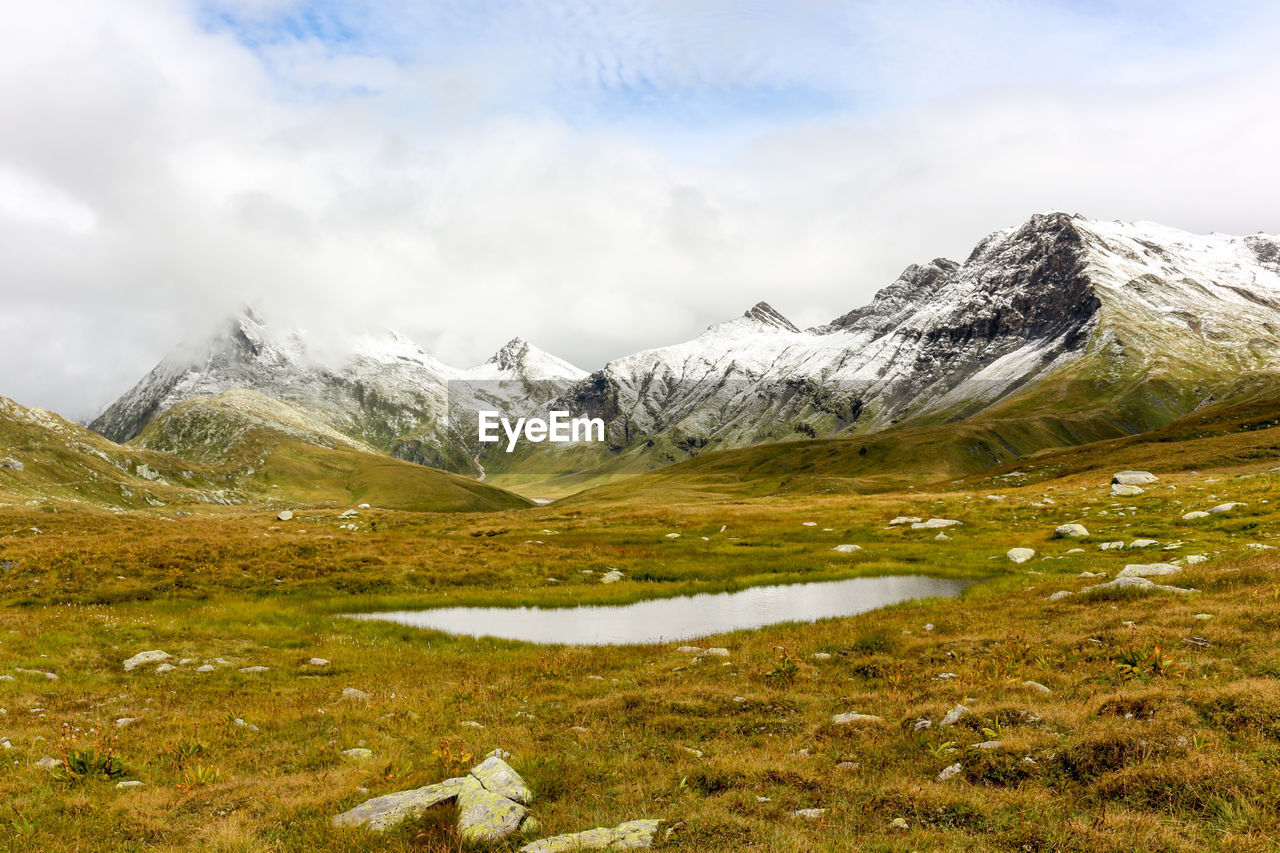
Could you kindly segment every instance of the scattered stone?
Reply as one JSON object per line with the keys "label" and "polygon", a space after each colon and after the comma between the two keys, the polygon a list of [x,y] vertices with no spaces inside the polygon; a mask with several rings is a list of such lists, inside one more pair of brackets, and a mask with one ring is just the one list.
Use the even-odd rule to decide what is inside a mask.
{"label": "scattered stone", "polygon": [[280,521],[289,521],[293,519],[294,515],[292,511],[286,509],[278,513],[277,518]]}
{"label": "scattered stone", "polygon": [[114,724],[118,727],[125,727],[138,720],[136,719],[138,718],[126,717],[115,719]]}
{"label": "scattered stone", "polygon": [[232,723],[237,726],[253,732],[259,732],[259,727],[246,721],[242,718],[235,718]]}
{"label": "scattered stone", "polygon": [[115,787],[118,789],[128,789],[143,786],[143,782],[139,780],[125,780],[117,783]]}
{"label": "scattered stone", "polygon": [[822,652],[816,652],[811,655],[812,659],[821,661],[830,660],[832,656],[830,653]]}
{"label": "scattered stone", "polygon": [[950,541],[951,537],[944,532],[939,532],[934,538],[933,536],[933,541],[941,542]]}
{"label": "scattered stone", "polygon": [[817,819],[826,814],[828,810],[824,808],[808,808],[792,811],[793,816],[809,820]]}
{"label": "scattered stone", "polygon": [[947,727],[957,723],[971,712],[966,706],[959,704],[950,709],[940,722],[940,727]]}
{"label": "scattered stone", "polygon": [[518,853],[574,853],[587,850],[609,850],[646,849],[651,847],[661,821],[657,819],[643,819],[623,823],[613,828],[598,828],[577,833],[555,836],[530,843],[520,848]]}
{"label": "scattered stone", "polygon": [[672,532],[674,533],[669,533],[665,535],[665,538],[670,539],[677,539],[681,537],[681,534]]}
{"label": "scattered stone", "polygon": [[951,519],[931,518],[923,522],[915,522],[911,524],[911,529],[933,529],[948,528],[963,525],[960,521]]}
{"label": "scattered stone", "polygon": [[909,829],[909,823],[903,818],[899,817],[892,820],[889,825],[891,829],[905,830]]}
{"label": "scattered stone", "polygon": [[861,546],[854,544],[843,544],[834,546],[833,550],[839,553],[853,553],[862,550]]}
{"label": "scattered stone", "polygon": [[325,667],[330,665],[330,661],[326,659],[317,657],[314,657],[308,660],[308,665],[318,667]]}
{"label": "scattered stone", "polygon": [[347,749],[342,751],[342,755],[353,760],[367,760],[373,758],[373,753],[371,749],[360,747]]}
{"label": "scattered stone", "polygon": [[258,665],[251,666],[243,667],[238,670],[241,673],[259,673],[269,671],[270,667]]}
{"label": "scattered stone", "polygon": [[703,653],[705,649],[695,646],[689,646],[681,646],[676,649],[676,653],[699,655]]}
{"label": "scattered stone", "polygon": [[1154,564],[1130,564],[1117,574],[1117,578],[1140,578],[1172,575],[1182,572],[1178,566],[1167,563],[1156,563]]}
{"label": "scattered stone", "polygon": [[1026,562],[1034,557],[1036,553],[1035,549],[1018,547],[1009,549],[1006,554],[1006,557],[1013,562],[1019,564]]}
{"label": "scattered stone", "polygon": [[354,509],[348,509],[343,512],[339,514],[338,519],[348,519],[358,517],[358,512]]}
{"label": "scattered stone", "polygon": [[1144,494],[1144,490],[1140,487],[1136,485],[1113,484],[1110,489],[1110,497],[1136,497]]}
{"label": "scattered stone", "polygon": [[1054,602],[1062,600],[1073,596],[1074,593],[1064,590],[1060,590],[1051,594],[1048,598],[1049,601]]}
{"label": "scattered stone", "polygon": [[1198,620],[1211,620],[1213,617],[1213,615],[1208,613],[1197,613],[1192,616]]}
{"label": "scattered stone", "polygon": [[345,687],[341,693],[341,697],[346,700],[353,701],[368,701],[372,698],[371,694],[353,687]]}
{"label": "scattered stone", "polygon": [[199,673],[207,673],[215,671],[216,667],[211,664],[205,664],[195,669],[195,671]]}
{"label": "scattered stone", "polygon": [[6,457],[0,460],[0,467],[17,471],[23,471],[25,467],[22,462],[12,457]]}
{"label": "scattered stone", "polygon": [[1124,549],[1126,547],[1124,541],[1112,541],[1099,544],[1099,550],[1105,551],[1108,550]]}
{"label": "scattered stone", "polygon": [[370,799],[333,819],[333,823],[338,826],[365,826],[371,830],[381,832],[409,819],[418,817],[427,810],[439,804],[456,798],[464,782],[465,778],[452,778],[442,782],[416,789],[397,792]]}
{"label": "scattered stone", "polygon": [[816,522],[808,521],[809,522],[804,522],[803,521],[802,526],[811,527],[816,527],[817,523]]}
{"label": "scattered stone", "polygon": [[706,648],[702,653],[703,656],[714,657],[729,657],[730,653],[727,648],[719,647]]}
{"label": "scattered stone", "polygon": [[1080,548],[1072,548],[1065,552],[1065,555],[1071,555],[1075,554],[1084,553],[1084,549]]}
{"label": "scattered stone", "polygon": [[896,526],[904,524],[912,524],[919,523],[923,520],[919,517],[897,516],[889,522],[889,526]]}
{"label": "scattered stone", "polygon": [[523,805],[528,805],[532,798],[532,793],[520,775],[500,756],[491,754],[480,764],[473,768],[470,772],[486,789]]}
{"label": "scattered stone", "polygon": [[1227,502],[1216,506],[1206,511],[1210,514],[1215,515],[1230,512],[1240,507],[1248,505],[1241,502]]}
{"label": "scattered stone", "polygon": [[46,770],[53,770],[61,766],[61,761],[55,758],[48,756],[44,756],[35,763],[39,767]]}
{"label": "scattered stone", "polygon": [[1046,686],[1036,681],[1031,680],[1023,681],[1023,686],[1029,689],[1044,695],[1048,695],[1053,692]]}
{"label": "scattered stone", "polygon": [[1088,530],[1082,524],[1076,523],[1068,523],[1057,526],[1052,537],[1056,539],[1065,538],[1076,538],[1087,537],[1090,535]]}
{"label": "scattered stone", "polygon": [[1133,541],[1126,547],[1130,549],[1137,549],[1153,547],[1159,545],[1159,541],[1151,539],[1140,538]]}
{"label": "scattered stone", "polygon": [[831,722],[838,725],[857,724],[878,724],[884,722],[883,718],[875,715],[871,715],[854,712],[838,714],[831,716]]}
{"label": "scattered stone", "polygon": [[477,721],[471,720],[464,720],[459,723],[460,726],[478,729],[483,729],[486,727]]}
{"label": "scattered stone", "polygon": [[955,763],[943,769],[936,778],[938,782],[946,782],[953,778],[962,772],[963,768],[960,763]]}
{"label": "scattered stone", "polygon": [[1191,511],[1181,516],[1182,520],[1187,521],[1200,520],[1198,519],[1208,518],[1210,514],[1204,511]]}
{"label": "scattered stone", "polygon": [[1147,471],[1131,471],[1127,470],[1117,472],[1113,475],[1112,484],[1139,486],[1140,485],[1146,485],[1157,482],[1159,478],[1155,475]]}
{"label": "scattered stone", "polygon": [[166,673],[173,670],[177,668],[173,665],[168,663],[162,663],[156,667],[155,671],[157,674],[161,674]]}
{"label": "scattered stone", "polygon": [[168,660],[172,657],[169,653],[159,650],[151,650],[139,653],[128,659],[123,662],[123,667],[126,672],[131,671],[142,665]]}
{"label": "scattered stone", "polygon": [[41,676],[51,681],[58,680],[59,678],[57,674],[43,670],[15,667],[15,671],[21,674]]}
{"label": "scattered stone", "polygon": [[616,569],[611,569],[602,576],[600,582],[603,584],[609,584],[619,582],[624,578],[624,574],[620,571]]}
{"label": "scattered stone", "polygon": [[913,725],[913,731],[919,731],[929,729],[933,726],[931,719],[926,718],[918,718]]}
{"label": "scattered stone", "polygon": [[996,749],[1002,745],[1002,741],[996,740],[990,740],[972,745],[972,748],[987,750]]}

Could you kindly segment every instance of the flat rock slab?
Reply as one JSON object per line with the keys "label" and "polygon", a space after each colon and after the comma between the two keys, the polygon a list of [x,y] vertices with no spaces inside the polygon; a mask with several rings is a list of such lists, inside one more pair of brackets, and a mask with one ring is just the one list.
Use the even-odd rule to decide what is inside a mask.
{"label": "flat rock slab", "polygon": [[477,778],[472,776],[463,781],[457,796],[458,828],[464,844],[486,844],[503,840],[516,832],[528,814],[527,807],[485,788]]}
{"label": "flat rock slab", "polygon": [[1172,575],[1178,573],[1182,570],[1176,565],[1165,563],[1156,563],[1152,564],[1130,564],[1117,574],[1117,578],[1148,577]]}
{"label": "flat rock slab", "polygon": [[883,718],[874,715],[865,714],[854,712],[839,714],[831,716],[831,723],[839,725],[862,724],[878,724],[884,722]]}
{"label": "flat rock slab", "polygon": [[1127,484],[1113,484],[1110,489],[1110,497],[1136,497],[1144,494],[1144,490],[1140,486]]}
{"label": "flat rock slab", "polygon": [[1150,472],[1146,471],[1127,470],[1116,472],[1113,476],[1111,483],[1121,485],[1140,486],[1157,482],[1159,478]]}
{"label": "flat rock slab", "polygon": [[161,650],[151,650],[139,653],[128,659],[123,662],[123,667],[125,671],[131,671],[139,666],[151,663],[155,663],[167,660],[171,658],[170,654]]}
{"label": "flat rock slab", "polygon": [[1198,591],[1190,588],[1183,588],[1167,585],[1161,585],[1142,577],[1122,577],[1109,582],[1084,588],[1081,592],[1086,593],[1111,589],[1132,588],[1148,591],[1171,592],[1182,594],[1189,594]]}
{"label": "flat rock slab", "polygon": [[929,520],[922,522],[911,523],[911,529],[933,529],[948,528],[956,526],[961,526],[962,522],[953,519],[931,518]]}
{"label": "flat rock slab", "polygon": [[384,831],[405,820],[418,817],[430,808],[456,798],[469,780],[478,787],[478,783],[467,777],[449,779],[442,782],[420,788],[392,793],[371,799],[334,818],[333,823],[338,826],[365,826],[374,831]]}
{"label": "flat rock slab", "polygon": [[657,819],[643,819],[623,823],[613,828],[598,828],[582,832],[551,837],[530,843],[520,848],[518,853],[569,853],[573,851],[647,849],[651,846],[661,821]]}

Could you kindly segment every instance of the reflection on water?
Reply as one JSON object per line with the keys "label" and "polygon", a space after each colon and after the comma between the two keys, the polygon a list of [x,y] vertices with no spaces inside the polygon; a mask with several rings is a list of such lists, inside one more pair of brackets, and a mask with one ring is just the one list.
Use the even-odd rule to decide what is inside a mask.
{"label": "reflection on water", "polygon": [[461,607],[362,614],[353,618],[381,620],[473,637],[487,636],[542,644],[617,645],[669,642],[793,621],[808,621],[856,614],[903,601],[923,598],[956,596],[972,582],[917,576],[886,576],[827,582],[756,587],[740,591],[650,600],[627,605],[560,608]]}

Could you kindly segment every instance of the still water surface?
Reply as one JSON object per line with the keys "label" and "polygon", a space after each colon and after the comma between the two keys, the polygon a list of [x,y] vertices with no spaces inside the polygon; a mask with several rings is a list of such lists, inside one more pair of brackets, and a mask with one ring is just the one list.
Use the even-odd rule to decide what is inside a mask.
{"label": "still water surface", "polygon": [[786,622],[810,622],[826,618],[853,615],[903,601],[934,597],[954,597],[974,581],[953,580],[919,576],[885,576],[826,582],[755,587],[731,593],[719,593],[650,600],[624,605],[553,608],[523,607],[460,607],[360,614],[353,618],[387,621],[459,635],[500,638],[541,644],[620,645],[671,642]]}

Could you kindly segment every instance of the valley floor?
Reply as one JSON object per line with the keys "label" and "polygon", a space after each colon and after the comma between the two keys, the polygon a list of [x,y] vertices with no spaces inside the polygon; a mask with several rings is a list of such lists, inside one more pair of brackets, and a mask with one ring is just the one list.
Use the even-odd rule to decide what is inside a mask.
{"label": "valley floor", "polygon": [[[540,836],[659,817],[661,850],[1272,850],[1280,833],[1280,594],[1275,459],[1236,468],[1164,474],[1139,497],[1109,498],[1109,468],[1036,483],[1035,470],[935,492],[537,508],[487,514],[446,515],[297,508],[293,521],[276,521],[277,508],[218,510],[197,506],[120,514],[39,506],[0,509],[0,794],[0,850],[418,851],[458,849],[447,808],[379,836],[331,826],[332,817],[375,795],[439,782],[500,747],[532,787]],[[457,637],[340,617],[345,611],[468,603],[557,605],[618,602],[701,591],[892,572],[987,578],[956,600],[921,602],[816,624],[783,625],[696,641],[729,649],[729,657],[698,660],[671,645],[613,648],[542,647]],[[1047,598],[1113,578],[1126,564],[1181,561],[1191,554],[1208,558],[1158,582],[1197,590],[1188,594],[1124,590]],[[946,534],[886,524],[897,515],[960,519]],[[123,661],[148,649],[172,654],[166,673],[149,663],[126,673]],[[1091,533],[1086,539],[1051,539],[1056,525],[1079,520]],[[1185,522],[1182,514],[1240,501],[1231,511]],[[1100,543],[1146,538],[1155,546],[1101,550]],[[831,718],[852,711],[881,719],[840,725]],[[1038,552],[1019,565],[1004,555],[1015,546]],[[600,584],[608,567],[623,571],[623,582]]]}

